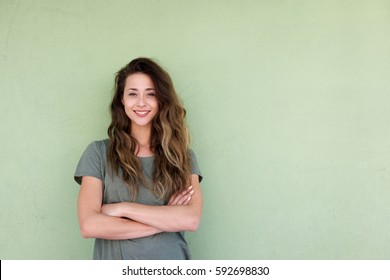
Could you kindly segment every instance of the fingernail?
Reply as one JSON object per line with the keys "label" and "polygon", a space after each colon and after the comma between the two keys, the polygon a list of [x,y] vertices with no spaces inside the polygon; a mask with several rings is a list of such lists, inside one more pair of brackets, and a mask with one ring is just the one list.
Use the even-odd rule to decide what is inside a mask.
{"label": "fingernail", "polygon": [[193,188],[192,185],[191,186],[190,185],[188,189],[192,189]]}

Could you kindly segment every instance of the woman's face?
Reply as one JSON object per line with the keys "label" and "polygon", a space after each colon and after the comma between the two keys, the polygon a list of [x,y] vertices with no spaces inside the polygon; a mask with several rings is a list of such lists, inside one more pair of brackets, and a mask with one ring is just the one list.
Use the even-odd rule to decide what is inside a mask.
{"label": "woman's face", "polygon": [[141,73],[136,73],[130,75],[127,77],[123,94],[122,101],[125,111],[127,115],[131,121],[132,128],[141,127],[151,128],[152,122],[158,111],[158,102],[156,96],[156,91],[153,83],[151,79],[148,75]]}

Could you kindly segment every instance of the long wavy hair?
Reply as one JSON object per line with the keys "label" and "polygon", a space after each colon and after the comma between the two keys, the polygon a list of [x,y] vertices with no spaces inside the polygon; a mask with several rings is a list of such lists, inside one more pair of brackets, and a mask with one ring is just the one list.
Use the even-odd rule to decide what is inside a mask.
{"label": "long wavy hair", "polygon": [[140,161],[137,156],[138,142],[131,134],[131,121],[125,112],[122,100],[127,76],[137,73],[144,73],[150,77],[155,87],[158,106],[158,112],[153,120],[151,134],[151,149],[155,155],[151,189],[158,199],[166,199],[175,193],[189,186],[191,173],[191,167],[189,149],[189,132],[185,120],[186,112],[174,89],[173,83],[168,73],[154,61],[148,58],[138,58],[133,60],[117,72],[115,79],[114,95],[110,106],[111,118],[111,123],[108,129],[109,142],[108,159],[110,170],[117,175],[122,170],[123,179],[130,188],[131,200],[136,200],[139,182],[145,185],[146,179],[142,171]]}

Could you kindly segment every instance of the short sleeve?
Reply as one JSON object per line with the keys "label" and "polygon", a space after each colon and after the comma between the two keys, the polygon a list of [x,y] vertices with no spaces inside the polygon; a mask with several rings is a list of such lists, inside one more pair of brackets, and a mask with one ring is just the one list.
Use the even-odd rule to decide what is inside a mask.
{"label": "short sleeve", "polygon": [[203,178],[203,177],[198,164],[197,158],[195,154],[192,150],[190,150],[191,166],[191,173],[193,174],[197,174],[199,177],[199,182],[201,182]]}
{"label": "short sleeve", "polygon": [[74,176],[76,182],[81,185],[83,175],[84,176],[89,176],[97,178],[103,180],[102,169],[102,157],[100,151],[98,147],[98,143],[95,141],[88,145],[88,146],[82,155],[78,163]]}

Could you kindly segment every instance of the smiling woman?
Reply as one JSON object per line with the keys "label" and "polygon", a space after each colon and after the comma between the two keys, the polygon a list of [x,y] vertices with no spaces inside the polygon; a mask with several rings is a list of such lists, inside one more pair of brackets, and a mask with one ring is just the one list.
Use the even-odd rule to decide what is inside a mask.
{"label": "smiling woman", "polygon": [[95,238],[94,259],[190,259],[191,257],[184,235],[184,231],[195,231],[199,224],[202,212],[202,194],[200,186],[201,176],[194,152],[189,149],[189,135],[185,120],[185,110],[178,98],[168,73],[155,62],[147,58],[139,58],[132,61],[117,73],[114,96],[110,107],[112,120],[108,130],[109,139],[93,142],[87,147],[80,160],[75,173],[75,180],[81,185],[78,202],[78,212],[81,235],[86,238]]}

